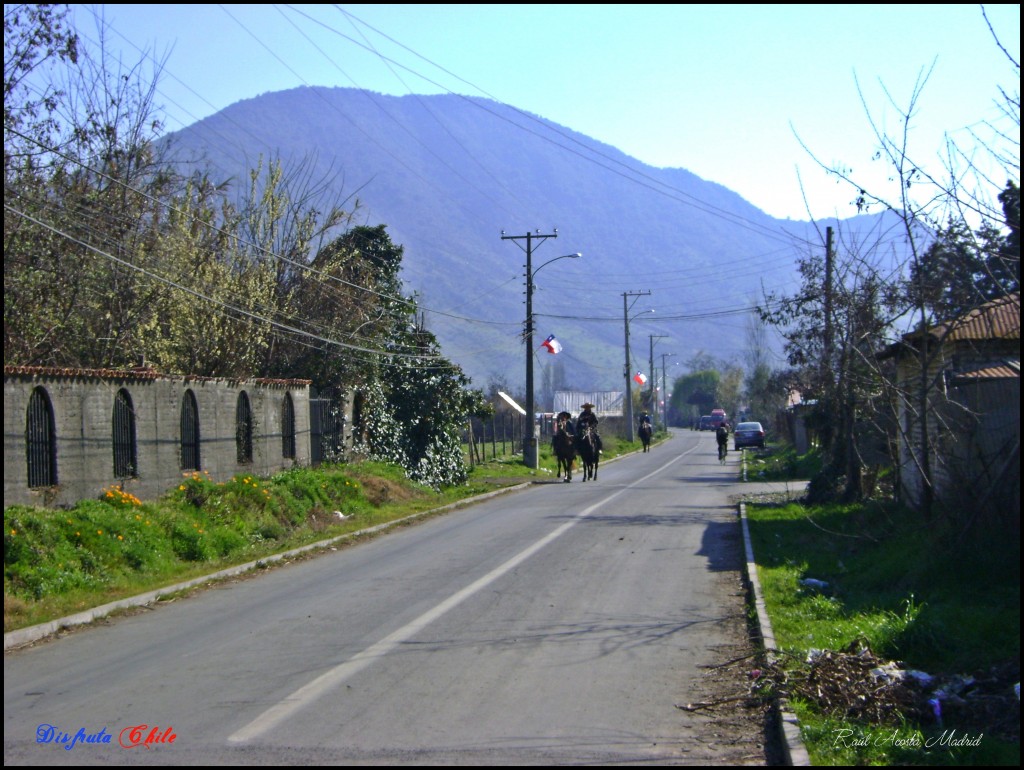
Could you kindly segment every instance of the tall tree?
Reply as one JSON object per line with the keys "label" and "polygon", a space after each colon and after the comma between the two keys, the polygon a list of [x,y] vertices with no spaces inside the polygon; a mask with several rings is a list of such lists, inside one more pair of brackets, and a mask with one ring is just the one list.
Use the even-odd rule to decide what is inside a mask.
{"label": "tall tree", "polygon": [[[892,312],[855,303],[866,312],[852,315],[850,330],[892,328],[887,319],[900,318],[917,329],[912,344],[905,344],[904,354],[913,358],[916,371],[914,378],[896,383],[881,381],[879,368],[874,366],[871,376],[878,380],[878,391],[895,395],[891,407],[901,418],[896,421],[906,453],[921,482],[918,505],[926,521],[933,520],[937,476],[934,462],[940,402],[945,402],[944,379],[936,376],[943,341],[927,334],[935,320],[935,311],[954,312],[974,290],[976,298],[1012,285],[1014,269],[1012,257],[1001,265],[989,264],[989,256],[1000,251],[964,245],[969,234],[991,242],[994,231],[1001,230],[1001,219],[1012,221],[1013,200],[1019,177],[1019,94],[1000,89],[1003,115],[998,121],[978,124],[989,132],[984,139],[980,130],[969,133],[976,146],[965,149],[950,139],[942,150],[943,168],[929,168],[914,151],[912,127],[930,73],[923,70],[905,106],[897,105],[883,85],[884,100],[897,112],[897,120],[881,120],[867,110],[875,144],[874,158],[887,166],[891,186],[876,188],[861,184],[848,168],[819,162],[824,170],[852,186],[858,212],[880,207],[898,221],[907,258],[898,275],[858,271],[867,280],[856,294],[866,299],[875,294],[892,300],[894,287],[902,289]],[[843,377],[848,362],[871,360],[859,343],[875,338],[854,336],[836,371]],[[1019,64],[1000,46],[1014,74],[1014,82],[1019,82]],[[829,413],[831,423],[844,424],[844,412],[835,407]],[[991,180],[1000,178],[1012,180],[1001,195]],[[934,280],[936,270],[945,272],[953,286]],[[833,353],[826,349],[809,360],[820,362]],[[835,381],[832,393],[851,393]],[[832,445],[839,459],[845,439]],[[966,220],[975,223],[969,228],[960,224]],[[862,101],[866,106],[870,100],[861,92]],[[813,331],[813,323],[805,323],[805,329]],[[1013,226],[1007,244],[1013,240]]]}
{"label": "tall tree", "polygon": [[716,369],[704,369],[679,377],[674,381],[671,402],[672,409],[678,414],[696,417],[709,414],[719,403],[719,388],[721,381],[721,376]]}
{"label": "tall tree", "polygon": [[73,67],[78,64],[79,38],[68,23],[68,6],[64,4],[11,4],[4,7],[4,109],[5,183],[9,173],[23,173],[35,169],[44,162],[50,149],[60,148],[63,140],[70,138],[69,128],[58,120],[58,106],[66,96],[52,73],[63,65]]}

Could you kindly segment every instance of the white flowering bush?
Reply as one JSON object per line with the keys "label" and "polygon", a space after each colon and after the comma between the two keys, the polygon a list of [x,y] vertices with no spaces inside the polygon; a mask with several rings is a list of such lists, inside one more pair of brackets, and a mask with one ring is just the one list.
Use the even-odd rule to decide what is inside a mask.
{"label": "white flowering bush", "polygon": [[424,360],[422,368],[413,366],[391,368],[385,377],[377,378],[363,390],[364,404],[362,420],[367,442],[359,449],[372,459],[393,463],[402,466],[410,479],[436,488],[463,483],[467,476],[462,449],[461,434],[468,417],[478,409],[483,400],[481,392],[467,390],[468,381],[459,368],[438,357],[429,357]]}

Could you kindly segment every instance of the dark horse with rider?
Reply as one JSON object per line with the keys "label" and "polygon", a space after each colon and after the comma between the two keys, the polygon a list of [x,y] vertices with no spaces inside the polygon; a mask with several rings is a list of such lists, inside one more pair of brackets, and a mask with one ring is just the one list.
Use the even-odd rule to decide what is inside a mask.
{"label": "dark horse with rider", "polygon": [[595,405],[588,402],[581,406],[582,411],[576,421],[576,441],[577,451],[583,466],[583,482],[589,479],[596,480],[600,456],[603,450],[603,444],[597,426],[599,421],[593,410]]}
{"label": "dark horse with rider", "polygon": [[645,411],[640,418],[638,428],[638,434],[642,444],[644,452],[649,452],[653,433],[652,421],[649,413]]}
{"label": "dark horse with rider", "polygon": [[551,441],[552,449],[557,461],[557,478],[562,478],[564,470],[564,482],[572,481],[572,467],[578,456],[583,467],[583,481],[596,480],[599,461],[603,446],[600,435],[597,430],[598,419],[593,412],[594,404],[584,403],[574,426],[570,412],[560,412],[556,417]]}
{"label": "dark horse with rider", "polygon": [[577,454],[575,429],[569,412],[564,411],[557,414],[552,435],[552,449],[557,461],[557,473],[556,478],[561,478],[564,470],[564,482],[571,482],[572,476],[572,469]]}

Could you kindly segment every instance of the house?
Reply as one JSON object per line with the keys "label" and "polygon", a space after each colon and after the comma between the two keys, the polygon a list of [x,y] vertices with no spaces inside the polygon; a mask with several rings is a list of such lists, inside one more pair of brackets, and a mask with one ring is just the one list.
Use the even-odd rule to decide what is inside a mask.
{"label": "house", "polygon": [[[882,356],[895,358],[897,390],[901,395],[898,407],[899,475],[902,496],[912,505],[922,506],[933,500],[966,519],[981,514],[989,518],[1007,515],[1019,527],[1020,475],[1020,292],[991,301],[952,321],[907,334]],[[925,478],[932,478],[932,495],[926,494]]]}

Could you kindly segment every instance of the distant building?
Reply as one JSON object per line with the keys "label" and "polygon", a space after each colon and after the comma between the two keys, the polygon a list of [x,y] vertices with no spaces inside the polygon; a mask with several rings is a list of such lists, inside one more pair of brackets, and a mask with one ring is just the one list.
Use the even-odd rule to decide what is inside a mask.
{"label": "distant building", "polygon": [[594,412],[599,418],[606,417],[621,417],[623,413],[623,391],[571,391],[561,390],[554,393],[554,413],[569,411],[575,418],[582,410],[582,404],[591,403],[595,404]]}

